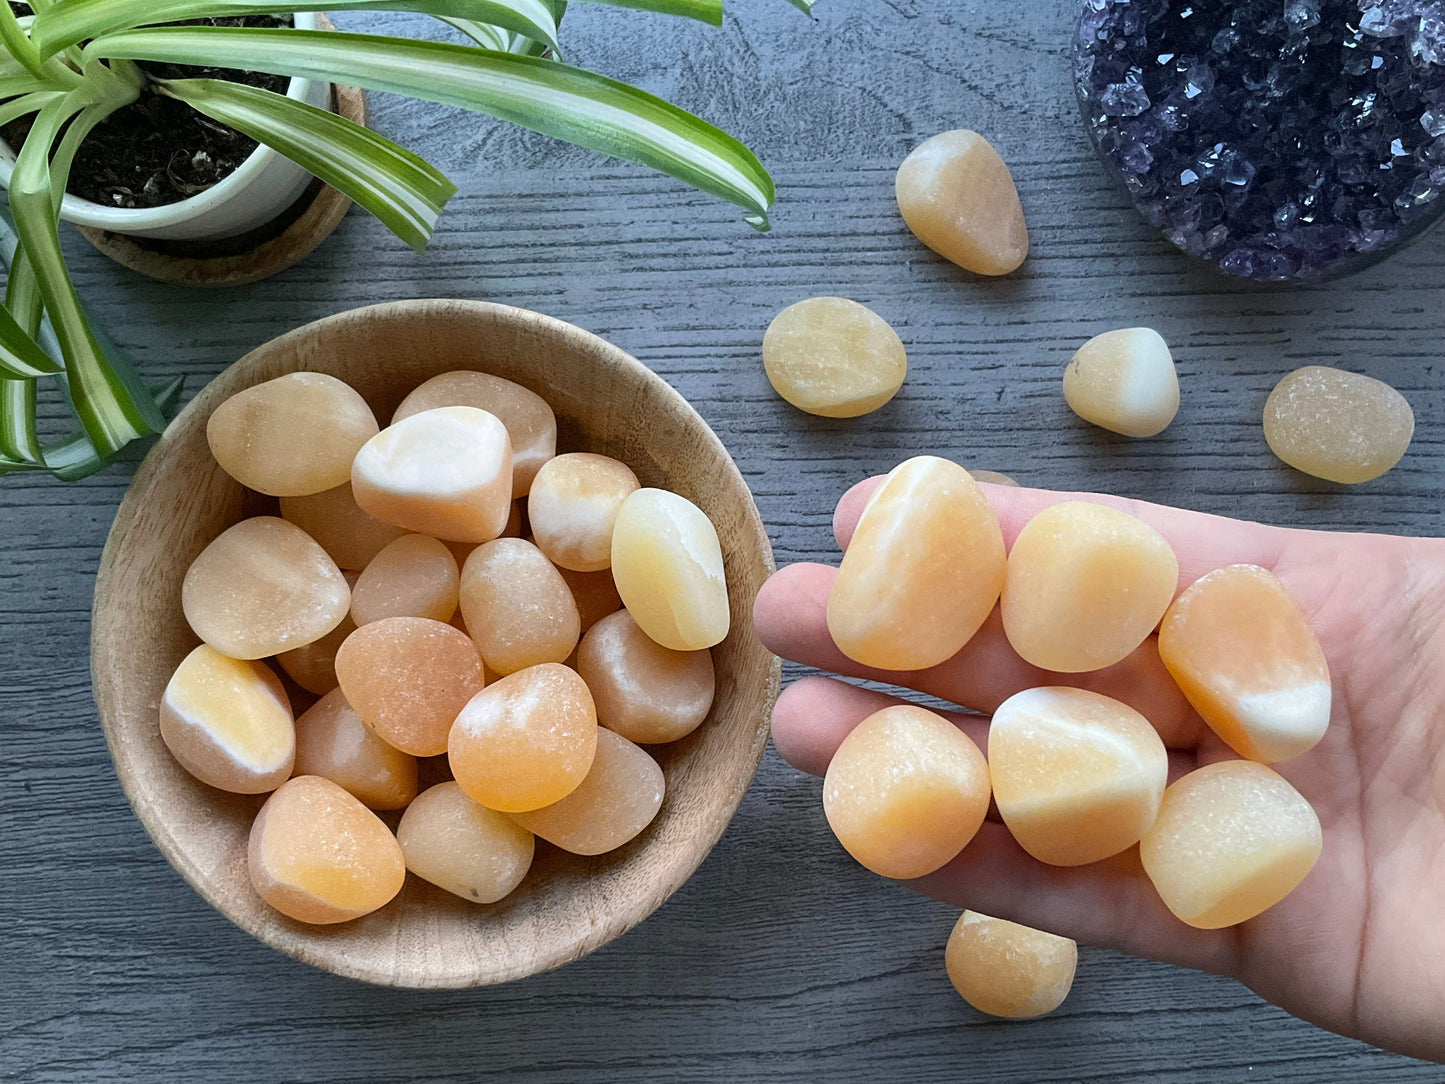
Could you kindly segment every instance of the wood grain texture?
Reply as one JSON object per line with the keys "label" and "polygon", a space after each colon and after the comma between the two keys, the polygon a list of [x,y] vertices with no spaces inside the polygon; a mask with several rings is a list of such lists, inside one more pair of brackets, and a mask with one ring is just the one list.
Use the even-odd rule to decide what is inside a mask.
{"label": "wood grain texture", "polygon": [[[1194,268],[1142,224],[1096,165],[1074,111],[1065,47],[1078,0],[986,4],[978,0],[822,0],[811,22],[779,0],[738,0],[720,30],[592,5],[573,5],[562,32],[571,57],[722,121],[757,150],[780,184],[772,235],[753,236],[731,208],[659,177],[455,112],[375,95],[374,126],[437,161],[461,186],[428,253],[418,258],[357,212],[307,260],[269,282],[212,294],[174,290],[133,276],[74,243],[79,286],[106,325],[155,381],[185,371],[192,391],[252,347],[307,321],[371,301],[444,295],[502,301],[548,312],[605,336],[670,380],[722,436],[755,493],[779,560],[832,559],[831,506],[850,483],[922,450],[1009,472],[1028,485],[1103,490],[1279,524],[1434,535],[1444,530],[1445,398],[1438,389],[1445,352],[1445,233],[1351,280],[1300,290],[1255,289]],[[490,990],[420,994],[370,988],[295,964],[226,923],[167,866],[132,815],[116,782],[94,712],[85,661],[90,593],[105,533],[132,471],[124,466],[72,488],[9,479],[1,487],[0,621],[9,658],[1,684],[0,905],[11,934],[0,942],[0,1076],[23,1081],[473,1081],[800,1079],[1166,1082],[1439,1082],[1442,1070],[1323,1033],[1268,1006],[1232,982],[1084,949],[1075,991],[1056,1016],[1023,1026],[984,1021],[960,1003],[943,974],[942,949],[956,913],[859,870],[829,836],[818,785],[769,755],[724,840],[672,901],[626,937],[564,970]],[[1030,260],[1009,280],[981,282],[938,260],[909,236],[893,207],[892,170],[921,138],[960,125],[989,134],[1017,177],[1033,240]],[[1259,426],[1265,395],[1284,372],[1310,362],[1347,365],[1395,384],[1413,404],[1418,434],[1402,464],[1379,480],[1349,491],[1302,477],[1272,459]],[[912,368],[901,395],[876,415],[846,423],[804,417],[773,396],[759,362],[763,329],[783,304],[826,292],[866,302],[900,330]],[[1100,330],[1143,323],[1160,328],[1179,360],[1184,406],[1162,437],[1136,443],[1091,429],[1068,414],[1058,383],[1072,350]],[[340,27],[426,27],[422,20],[338,14]]]}

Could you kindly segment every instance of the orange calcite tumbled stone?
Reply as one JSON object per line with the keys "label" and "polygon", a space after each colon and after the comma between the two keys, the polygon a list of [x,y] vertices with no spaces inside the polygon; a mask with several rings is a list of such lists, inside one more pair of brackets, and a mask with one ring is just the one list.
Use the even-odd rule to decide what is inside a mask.
{"label": "orange calcite tumbled stone", "polygon": [[461,575],[461,608],[469,630],[489,668],[506,675],[540,663],[566,661],[578,643],[580,619],[572,593],[558,571],[536,547],[522,539],[498,539],[478,547],[468,558]]}
{"label": "orange calcite tumbled stone", "polygon": [[576,668],[592,693],[600,725],[636,743],[667,743],[688,735],[705,720],[715,694],[715,675],[710,651],[677,652],[657,644],[644,634],[625,609],[602,619],[584,637],[577,651]]}
{"label": "orange calcite tumbled stone", "polygon": [[1056,866],[1089,864],[1117,854],[1136,844],[1156,817],[1167,781],[1168,763],[1165,746],[1147,719],[1126,705],[1105,695],[1075,688],[1049,687],[1025,690],[1005,700],[994,712],[989,728],[988,757],[994,799],[1004,822],[1020,845],[1036,859]]}
{"label": "orange calcite tumbled stone", "polygon": [[1011,646],[1025,661],[1051,671],[1073,673],[1097,670],[1121,661],[1142,644],[1159,623],[1177,588],[1178,562],[1167,541],[1156,530],[1129,514],[1100,504],[1072,501],[1046,507],[1025,525],[1010,551],[1001,602],[1002,624]]}
{"label": "orange calcite tumbled stone", "polygon": [[613,527],[623,502],[641,487],[635,475],[626,465],[610,457],[588,453],[570,453],[555,457],[542,466],[533,483],[526,507],[536,546],[555,564],[579,572],[592,572],[610,568]]}
{"label": "orange calcite tumbled stone", "polygon": [[1020,483],[1009,475],[1000,472],[984,469],[971,469],[969,472],[976,482],[1016,488],[1022,487]]}
{"label": "orange calcite tumbled stone", "polygon": [[339,625],[349,610],[350,592],[347,582],[328,554],[301,529],[280,518],[263,516],[244,520],[223,532],[193,561],[182,583],[182,609],[195,634],[224,654],[240,659],[262,658],[314,642]]}
{"label": "orange calcite tumbled stone", "polygon": [[1033,1019],[1053,1011],[1065,1000],[1071,990],[1077,966],[1077,944],[1072,940],[1005,920],[965,910],[954,927],[945,950],[945,968],[953,986],[965,1001],[980,1012],[1007,1019]]}
{"label": "orange calcite tumbled stone", "polygon": [[510,814],[515,823],[564,850],[581,855],[598,855],[617,848],[639,835],[656,816],[664,797],[665,783],[662,769],[643,749],[610,730],[599,728],[595,756],[585,779],[569,794],[556,803],[535,810]]}
{"label": "orange calcite tumbled stone", "polygon": [[452,371],[426,381],[409,394],[393,415],[393,424],[418,413],[440,407],[465,406],[484,410],[498,417],[507,429],[514,455],[513,497],[526,496],[540,467],[556,454],[557,425],[554,413],[543,398],[518,384],[490,374],[472,371]]}
{"label": "orange calcite tumbled stone", "polygon": [[1331,715],[1331,683],[1326,658],[1307,620],[1278,577],[1257,565],[1234,565],[1207,574],[1184,591],[1167,612],[1160,629],[1159,650],[1163,662],[1193,707],[1217,734],[1240,755],[1263,762],[1285,761],[1312,748],[1324,735]]}
{"label": "orange calcite tumbled stone", "polygon": [[899,705],[880,710],[863,721],[841,743],[826,771],[823,796],[825,815],[837,839],[860,864],[880,875],[901,879],[916,878],[935,871],[952,859],[971,841],[983,823],[990,797],[988,766],[976,745],[948,720],[917,706]]}
{"label": "orange calcite tumbled stone", "polygon": [[939,457],[919,456],[896,466],[868,502],[842,561],[827,604],[827,625],[835,643],[846,656],[867,666],[893,670],[917,670],[940,664],[961,649],[981,626],[998,599],[1005,575],[1005,551],[998,520],[979,486],[962,467]]}
{"label": "orange calcite tumbled stone", "polygon": [[377,910],[396,896],[404,882],[406,869],[400,846],[386,825],[350,793],[329,780],[314,776],[298,776],[285,783],[265,802],[252,825],[248,849],[248,871],[255,890],[270,906],[299,921],[323,925],[350,920]]}
{"label": "orange calcite tumbled stone", "polygon": [[236,393],[216,408],[207,422],[207,439],[214,457],[227,473],[249,488],[274,496],[299,496],[326,491],[347,482],[356,452],[379,431],[375,416],[361,396],[341,380],[326,374],[296,371]]}
{"label": "orange calcite tumbled stone", "polygon": [[1213,930],[1249,920],[1281,901],[1306,877],[1322,852],[1322,828],[1309,802],[1273,769],[1251,761],[1223,761],[1198,769],[1167,787],[1158,818],[1140,842],[1140,855],[1145,870],[1168,909],[1188,925]]}
{"label": "orange calcite tumbled stone", "polygon": [[384,430],[365,444],[355,457],[351,477],[353,495],[359,507],[379,520],[422,534],[453,541],[481,543],[501,536],[510,515],[513,467],[512,450],[505,427],[494,415],[469,407],[445,407],[412,415]]}
{"label": "orange calcite tumbled stone", "polygon": [[363,511],[356,505],[349,482],[317,494],[298,497],[282,497],[279,502],[282,517],[305,531],[345,570],[360,571],[386,546],[407,533],[404,529],[383,522]]}
{"label": "orange calcite tumbled stone", "polygon": [[459,572],[456,560],[446,545],[433,538],[415,534],[404,536],[384,548],[362,572],[352,590],[351,618],[358,627],[387,617],[404,616],[423,617],[448,622],[458,607]]}
{"label": "orange calcite tumbled stone", "polygon": [[343,644],[335,660],[340,689],[364,722],[389,744],[415,756],[434,756],[446,751],[448,732],[461,709],[484,685],[481,660],[471,639],[451,625],[424,618],[397,617],[380,620],[358,628]]}
{"label": "orange calcite tumbled stone", "polygon": [[1019,196],[1007,165],[987,140],[976,132],[961,129],[943,132],[924,141],[908,155],[897,172],[895,184],[896,198],[904,221],[920,241],[948,260],[974,273],[993,276],[1007,274],[1020,267],[1028,253],[1028,234]]}
{"label": "orange calcite tumbled stone", "polygon": [[210,786],[236,793],[263,793],[279,787],[292,773],[295,739],[290,703],[279,680],[263,663],[231,659],[203,643],[186,656],[167,684],[160,704],[160,734],[167,747],[186,770]]}
{"label": "orange calcite tumbled stone", "polygon": [[403,815],[396,833],[409,871],[461,898],[484,904],[501,900],[519,885],[530,868],[535,852],[534,835],[506,815],[480,805],[469,798],[456,782],[448,781],[433,785],[416,798]]}
{"label": "orange calcite tumbled stone", "polygon": [[580,785],[591,766],[597,746],[596,714],[591,695],[581,677],[560,663],[545,663],[504,677],[471,699],[457,717],[447,745],[450,766],[455,779],[473,800],[501,812],[525,812],[560,801]]}
{"label": "orange calcite tumbled stone", "polygon": [[855,418],[882,407],[899,391],[908,370],[905,349],[897,333],[882,317],[860,303],[845,298],[825,296],[809,298],[786,307],[774,317],[763,337],[762,352],[766,374],[775,391],[794,407],[811,414],[834,418]]}
{"label": "orange calcite tumbled stone", "polygon": [[730,624],[730,608],[722,553],[716,530],[704,512],[684,497],[664,490],[643,488],[628,497],[618,514],[612,537],[612,574],[621,599],[643,631],[656,642],[674,650],[696,650],[714,646],[726,637]]}
{"label": "orange calcite tumbled stone", "polygon": [[418,775],[416,758],[391,746],[365,725],[360,716],[353,710],[340,689],[332,690],[296,720],[296,745],[295,774],[324,777],[339,785],[372,809],[387,810],[403,808],[418,794]]}
{"label": "orange calcite tumbled stone", "polygon": [[583,635],[601,619],[622,609],[622,602],[610,570],[588,573],[559,568],[559,572],[571,591],[578,609],[580,621],[580,630]]}

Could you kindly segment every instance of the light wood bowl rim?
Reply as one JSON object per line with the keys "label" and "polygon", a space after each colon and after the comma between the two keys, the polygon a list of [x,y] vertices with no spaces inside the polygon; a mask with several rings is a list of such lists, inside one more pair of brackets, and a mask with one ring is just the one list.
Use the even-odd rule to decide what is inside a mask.
{"label": "light wood bowl rim", "polygon": [[586,955],[638,925],[673,895],[701,865],[728,827],[752,781],[767,745],[771,715],[781,685],[781,661],[772,657],[765,698],[757,704],[745,762],[748,770],[725,782],[731,789],[705,835],[693,841],[692,852],[664,884],[652,885],[625,910],[594,923],[590,935],[575,943],[561,944],[516,967],[501,969],[476,979],[390,973],[314,948],[302,931],[273,926],[265,928],[232,912],[214,890],[210,879],[192,863],[170,831],[165,813],[148,800],[140,775],[132,770],[120,748],[121,724],[116,720],[118,666],[106,667],[107,612],[122,602],[111,589],[116,566],[134,534],[146,531],[141,519],[150,484],[165,468],[177,433],[201,425],[219,403],[239,389],[258,381],[249,374],[267,356],[297,344],[339,322],[359,319],[443,319],[458,312],[489,315],[503,325],[529,326],[585,352],[595,352],[650,385],[709,442],[747,498],[751,542],[766,571],[775,569],[770,541],[747,484],[719,438],[686,399],[667,382],[623,350],[592,333],[558,319],[524,309],[488,302],[434,298],[386,302],[340,312],[296,328],[259,346],[217,375],[183,408],[141,463],[120,505],[107,538],[97,574],[92,611],[91,666],[94,696],[114,769],[131,808],[162,855],[200,896],[241,929],[281,952],[331,973],[378,985],[418,989],[468,988],[512,981],[552,969]]}

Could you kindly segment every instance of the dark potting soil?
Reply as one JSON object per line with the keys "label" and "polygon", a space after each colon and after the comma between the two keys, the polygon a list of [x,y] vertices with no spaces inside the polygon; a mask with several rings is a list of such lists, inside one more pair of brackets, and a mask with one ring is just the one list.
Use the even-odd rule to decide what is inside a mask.
{"label": "dark potting soil", "polygon": [[[104,206],[132,209],[171,205],[205,190],[229,176],[257,147],[256,141],[195,111],[191,106],[144,88],[138,100],[113,114],[88,136],[77,153],[67,188],[69,193]],[[216,78],[284,93],[289,83],[288,77],[207,67],[142,62],[142,69],[160,78]],[[246,16],[189,20],[196,24],[227,26],[290,27],[294,21],[288,16]],[[11,147],[20,147],[33,119],[26,117],[0,128],[0,134]],[[10,3],[19,14],[29,14],[26,5]]]}

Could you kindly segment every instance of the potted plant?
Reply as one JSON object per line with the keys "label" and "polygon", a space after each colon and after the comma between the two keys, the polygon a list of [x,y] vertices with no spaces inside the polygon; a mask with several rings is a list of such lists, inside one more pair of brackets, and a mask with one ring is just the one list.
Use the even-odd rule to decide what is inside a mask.
{"label": "potted plant", "polygon": [[[748,223],[765,230],[774,192],[770,176],[748,149],[720,129],[648,93],[558,60],[557,27],[566,0],[331,0],[326,9],[415,12],[435,16],[467,35],[471,44],[322,31],[295,0],[34,0],[28,5],[0,3],[0,126],[31,119],[12,162],[0,164],[0,179],[9,190],[14,234],[5,300],[0,316],[0,472],[54,470],[62,458],[67,477],[97,469],[131,440],[159,431],[165,422],[160,404],[119,350],[104,342],[79,301],[58,243],[58,216],[121,230],[107,208],[66,195],[78,153],[107,120],[148,95],[184,104],[211,121],[261,144],[255,153],[214,189],[132,222],[130,232],[203,238],[240,232],[288,206],[312,174],[354,199],[411,246],[423,249],[455,185],[416,154],[321,107],[331,82],[399,93],[479,112],[658,170],[742,206]],[[58,380],[81,427],[61,445],[42,447],[34,426],[37,381]],[[721,0],[604,0],[613,3],[721,23]],[[217,76],[235,71],[290,79],[284,91]],[[221,19],[292,16],[293,25],[216,25]],[[280,156],[297,168],[274,168]],[[806,11],[811,0],[791,0]]]}

